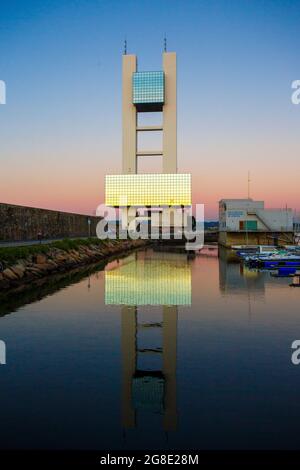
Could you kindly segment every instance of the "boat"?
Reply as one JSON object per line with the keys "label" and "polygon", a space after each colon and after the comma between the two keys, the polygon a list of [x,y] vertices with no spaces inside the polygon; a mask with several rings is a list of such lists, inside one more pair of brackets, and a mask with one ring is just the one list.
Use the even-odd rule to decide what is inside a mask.
{"label": "boat", "polygon": [[289,254],[285,252],[277,253],[278,254],[273,254],[269,256],[260,256],[258,255],[250,257],[245,261],[249,266],[254,267],[269,269],[274,269],[284,267],[296,268],[300,268],[300,255]]}
{"label": "boat", "polygon": [[[297,246],[282,247],[269,245],[250,246],[250,247],[240,245],[242,246],[234,246],[235,250],[241,261],[251,268],[273,270],[283,268],[294,270],[289,273],[293,274],[297,268],[300,268],[300,251]],[[282,270],[278,275],[280,278],[283,274]]]}
{"label": "boat", "polygon": [[277,272],[275,273],[271,272],[270,274],[272,277],[276,277],[278,278],[295,276],[297,268],[291,267],[279,267]]}
{"label": "boat", "polygon": [[278,253],[278,247],[269,245],[265,246],[266,245],[259,245],[255,246],[237,246],[234,248],[236,252],[237,255],[241,258],[245,259],[252,256],[253,255],[258,255],[260,256],[267,255],[275,253]]}

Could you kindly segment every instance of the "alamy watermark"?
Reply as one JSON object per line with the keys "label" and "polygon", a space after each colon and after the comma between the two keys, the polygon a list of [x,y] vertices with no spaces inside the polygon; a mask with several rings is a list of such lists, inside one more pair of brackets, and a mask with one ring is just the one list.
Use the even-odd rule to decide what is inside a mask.
{"label": "alamy watermark", "polygon": [[6,345],[4,341],[2,340],[0,340],[0,365],[5,365],[6,363]]}
{"label": "alamy watermark", "polygon": [[134,206],[130,207],[125,206],[120,209],[120,221],[117,209],[101,204],[96,211],[96,215],[102,218],[97,225],[96,231],[98,239],[132,239],[171,240],[184,240],[186,249],[192,251],[200,250],[204,244],[204,204],[195,204],[194,209],[190,206],[172,207],[141,207]]}
{"label": "alamy watermark", "polygon": [[295,365],[299,365],[300,363],[300,340],[294,340],[291,345],[291,349],[295,351],[292,352],[291,358],[291,362]]}
{"label": "alamy watermark", "polygon": [[299,105],[300,103],[300,80],[294,80],[292,83],[291,88],[296,91],[294,91],[291,96],[291,100],[294,105]]}
{"label": "alamy watermark", "polygon": [[0,106],[2,103],[2,105],[6,104],[6,85],[4,81],[2,80],[0,80]]}

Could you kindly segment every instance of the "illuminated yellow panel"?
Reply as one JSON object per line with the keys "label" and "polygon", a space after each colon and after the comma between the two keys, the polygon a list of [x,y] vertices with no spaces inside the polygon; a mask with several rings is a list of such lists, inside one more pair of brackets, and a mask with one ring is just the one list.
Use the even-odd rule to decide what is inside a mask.
{"label": "illuminated yellow panel", "polygon": [[108,206],[162,206],[191,205],[191,174],[125,174],[123,175],[107,175],[105,187],[105,204]]}
{"label": "illuminated yellow panel", "polygon": [[116,269],[109,271],[105,271],[105,304],[126,305],[134,306],[151,305],[176,305],[187,306],[191,305],[191,273],[190,266],[186,258],[181,258],[176,254],[173,258],[165,259],[147,259],[137,260],[132,257],[127,262]]}

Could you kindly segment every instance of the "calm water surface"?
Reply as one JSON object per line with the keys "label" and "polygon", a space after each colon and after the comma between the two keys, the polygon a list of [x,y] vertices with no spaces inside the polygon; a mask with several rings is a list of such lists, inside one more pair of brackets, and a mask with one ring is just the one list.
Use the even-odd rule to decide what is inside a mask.
{"label": "calm water surface", "polygon": [[7,364],[0,367],[1,426],[0,431],[0,448],[87,449],[299,449],[300,399],[300,368],[291,364],[291,342],[300,338],[300,290],[289,287],[290,280],[272,278],[269,273],[252,272],[218,258],[212,250],[189,261],[185,255],[152,252],[148,249],[111,263],[82,279],[58,288],[39,300],[26,296],[26,305],[13,299],[2,310],[0,321],[0,338],[7,343]]}

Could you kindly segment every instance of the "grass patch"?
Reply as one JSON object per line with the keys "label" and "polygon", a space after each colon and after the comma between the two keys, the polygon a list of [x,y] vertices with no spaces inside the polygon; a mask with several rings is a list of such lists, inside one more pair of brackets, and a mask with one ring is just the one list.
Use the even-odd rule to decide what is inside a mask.
{"label": "grass patch", "polygon": [[30,256],[38,254],[47,254],[50,248],[57,248],[66,251],[77,249],[81,246],[100,245],[105,245],[107,240],[102,240],[94,238],[88,239],[67,239],[56,241],[50,242],[52,243],[34,245],[21,247],[0,247],[0,261],[4,266],[8,266],[14,263],[20,259],[24,259]]}
{"label": "grass patch", "polygon": [[106,241],[107,240],[101,240],[97,238],[91,238],[87,239],[66,239],[54,242],[49,245],[50,247],[54,247],[65,251],[68,251],[79,248],[80,246],[101,245],[105,245]]}

